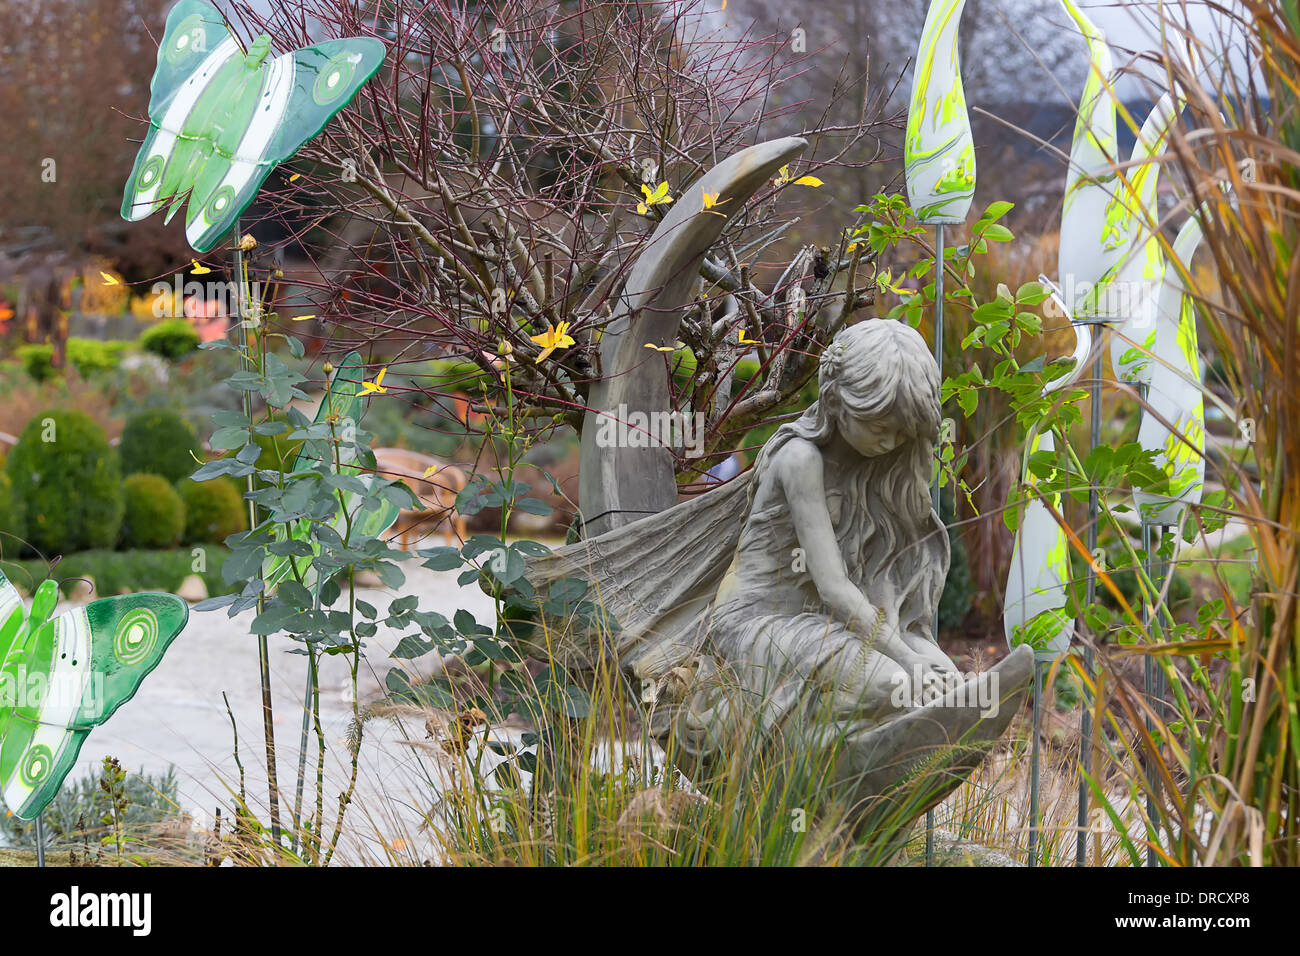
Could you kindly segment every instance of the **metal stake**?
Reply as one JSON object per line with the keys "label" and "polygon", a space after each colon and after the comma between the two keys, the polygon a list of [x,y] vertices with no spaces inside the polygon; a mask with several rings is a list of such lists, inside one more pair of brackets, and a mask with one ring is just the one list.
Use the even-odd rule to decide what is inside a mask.
{"label": "metal stake", "polygon": [[1032,719],[1033,727],[1031,769],[1030,812],[1030,827],[1028,847],[1028,866],[1036,867],[1038,863],[1038,835],[1040,826],[1039,811],[1040,751],[1042,691],[1042,671],[1043,663],[1035,658],[1033,681],[1033,702]]}
{"label": "metal stake", "polygon": [[[1148,629],[1152,643],[1159,643],[1163,628],[1161,619],[1163,602],[1160,597],[1167,571],[1163,557],[1155,553],[1158,546],[1152,533],[1153,527],[1158,528],[1160,542],[1170,530],[1168,525],[1153,526],[1143,520],[1141,528],[1147,578],[1153,593],[1148,605]],[[1164,686],[1160,675],[1156,675],[1153,655],[1147,654],[1144,659],[1144,691],[1151,709],[1159,711],[1163,720]],[[1147,815],[1153,830],[1155,829],[1158,777],[1151,758],[1146,759],[1146,777],[1148,782]],[[1159,857],[1153,845],[1147,851],[1147,867],[1159,866]],[[1154,721],[1149,713],[1145,722],[1149,736],[1154,734]]]}
{"label": "metal stake", "polygon": [[[937,224],[936,229],[935,317],[934,332],[934,354],[941,384],[943,369],[943,323],[944,301],[944,224]],[[934,857],[934,809],[929,809],[926,814],[926,831],[925,854],[926,866],[932,866]],[[935,513],[941,516],[940,499],[940,472],[937,467],[932,484],[932,506]],[[937,602],[933,614],[932,631],[933,637],[937,645],[939,637],[939,617]],[[942,405],[939,411],[942,417]]]}
{"label": "metal stake", "polygon": [[[1083,777],[1083,769],[1089,765],[1092,746],[1092,713],[1085,692],[1082,706],[1080,752],[1080,778],[1078,788],[1078,797],[1076,853],[1076,866],[1086,866],[1087,840],[1089,829],[1089,794],[1087,782]],[[1095,353],[1091,383],[1090,436],[1089,455],[1100,445],[1103,356],[1101,344],[1105,337],[1101,335],[1094,342]],[[1099,498],[1098,490],[1095,484],[1090,486],[1087,519],[1087,537],[1089,553],[1095,558],[1098,546]],[[1086,585],[1086,604],[1090,606],[1096,601],[1097,579],[1089,561]],[[1094,667],[1094,651],[1090,644],[1084,648],[1084,663],[1086,674],[1092,675]]]}
{"label": "metal stake", "polygon": [[42,868],[46,866],[45,852],[45,837],[43,823],[43,814],[38,814],[35,823],[35,835],[37,862],[37,866]]}

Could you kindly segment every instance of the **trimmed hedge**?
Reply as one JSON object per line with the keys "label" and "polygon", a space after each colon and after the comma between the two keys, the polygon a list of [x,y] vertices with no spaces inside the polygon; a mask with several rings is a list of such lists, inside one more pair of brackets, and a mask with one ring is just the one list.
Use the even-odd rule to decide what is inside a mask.
{"label": "trimmed hedge", "polygon": [[32,545],[51,556],[95,548],[111,548],[116,544],[123,514],[123,499],[118,458],[108,444],[102,429],[89,416],[75,410],[50,410],[33,416],[23,431],[5,466],[25,517],[26,534]]}
{"label": "trimmed hedge", "polygon": [[200,342],[200,335],[186,319],[176,318],[162,321],[146,330],[139,338],[139,346],[143,350],[160,356],[169,361],[176,362],[198,349]]}
{"label": "trimmed hedge", "polygon": [[245,530],[247,526],[247,510],[239,489],[230,478],[221,477],[199,483],[186,478],[177,483],[176,488],[185,507],[184,543],[221,543],[230,535]]}
{"label": "trimmed hedge", "polygon": [[0,553],[16,554],[20,546],[19,541],[25,537],[25,524],[23,512],[12,488],[12,483],[6,471],[0,468]]}
{"label": "trimmed hedge", "polygon": [[122,546],[128,549],[162,549],[171,548],[179,544],[186,527],[185,507],[179,495],[166,478],[156,474],[138,473],[129,476],[123,484],[124,512],[121,530]]}
{"label": "trimmed hedge", "polygon": [[149,473],[161,476],[171,485],[196,471],[203,459],[201,445],[195,431],[182,417],[171,411],[163,409],[155,409],[139,413],[129,419],[123,431],[118,449],[123,475]]}
{"label": "trimmed hedge", "polygon": [[[99,373],[113,371],[119,366],[123,355],[131,343],[118,341],[104,341],[74,337],[68,339],[66,345],[66,356],[68,364],[74,367],[83,378]],[[56,376],[56,372],[52,365],[54,346],[45,344],[21,345],[16,351],[28,376],[40,383]]]}
{"label": "trimmed hedge", "polygon": [[[71,594],[77,583],[76,578],[89,578],[96,583],[96,597],[147,591],[175,592],[187,576],[197,573],[204,581],[211,597],[239,590],[243,584],[231,585],[222,580],[221,569],[230,551],[220,546],[208,545],[200,548],[159,551],[87,551],[67,556],[58,565],[57,576],[64,594]],[[9,580],[28,593],[50,574],[47,564],[37,559],[16,561],[0,560],[0,568]]]}

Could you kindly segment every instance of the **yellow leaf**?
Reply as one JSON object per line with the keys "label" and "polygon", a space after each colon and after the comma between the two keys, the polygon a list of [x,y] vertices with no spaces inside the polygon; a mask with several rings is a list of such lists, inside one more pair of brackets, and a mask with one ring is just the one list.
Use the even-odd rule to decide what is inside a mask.
{"label": "yellow leaf", "polygon": [[386,368],[383,368],[378,374],[374,382],[363,382],[363,394],[382,393],[386,392],[386,387],[382,386],[382,383],[386,374]]}
{"label": "yellow leaf", "polygon": [[197,260],[193,259],[191,260],[192,266],[191,274],[198,275],[202,275],[210,273],[211,269],[201,264]]}
{"label": "yellow leaf", "polygon": [[424,472],[423,477],[426,479],[430,477],[437,471],[438,465],[434,464],[429,466]]}
{"label": "yellow leaf", "polygon": [[295,181],[300,177],[301,173],[294,173],[289,177],[288,182],[291,183]]}
{"label": "yellow leaf", "polygon": [[813,187],[819,187],[823,185],[823,181],[814,176],[808,175],[807,176],[803,176],[793,181],[793,185],[803,185]]}
{"label": "yellow leaf", "polygon": [[310,320],[316,318],[316,314],[310,314],[306,315],[296,316],[292,317],[292,321],[298,322]]}
{"label": "yellow leaf", "polygon": [[105,272],[101,271],[100,274],[103,280],[103,284],[109,286],[114,286],[119,284],[118,279]]}
{"label": "yellow leaf", "polygon": [[675,351],[675,346],[658,346],[652,343],[645,343],[643,348],[652,349],[661,352],[671,352]]}

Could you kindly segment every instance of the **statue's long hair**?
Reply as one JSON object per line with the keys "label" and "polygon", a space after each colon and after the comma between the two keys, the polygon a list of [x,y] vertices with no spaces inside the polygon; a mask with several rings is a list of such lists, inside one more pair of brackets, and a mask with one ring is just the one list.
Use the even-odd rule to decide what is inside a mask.
{"label": "statue's long hair", "polygon": [[844,496],[837,535],[848,575],[874,603],[896,600],[904,628],[914,625],[927,633],[947,572],[949,553],[947,536],[932,508],[930,483],[940,423],[939,372],[924,340],[912,327],[895,320],[865,320],[840,332],[824,352],[819,367],[819,398],[799,419],[781,426],[763,449],[755,466],[750,495],[758,487],[776,452],[796,436],[824,448],[835,434],[840,411],[864,423],[882,423],[907,436],[892,452],[861,460],[861,466],[833,485],[827,472],[827,492],[838,490]]}
{"label": "statue's long hair", "polygon": [[[751,513],[754,494],[776,451],[795,436],[824,447],[834,435],[840,407],[859,420],[882,420],[909,436],[892,453],[866,459],[849,476],[826,482],[828,491],[841,491],[843,499],[837,534],[848,574],[868,598],[880,606],[896,605],[902,629],[931,637],[931,622],[948,569],[948,538],[931,505],[928,485],[939,428],[938,371],[921,336],[909,327],[893,320],[870,320],[840,332],[823,355],[819,371],[820,397],[800,418],[779,428],[749,472],[714,490],[655,515],[527,561],[527,580],[540,591],[561,580],[577,578],[590,582],[599,604],[621,627],[606,639],[621,663],[642,676],[659,676],[691,656],[706,638],[711,604]],[[566,640],[564,654],[591,667],[606,651]],[[538,657],[555,650],[538,648]]]}

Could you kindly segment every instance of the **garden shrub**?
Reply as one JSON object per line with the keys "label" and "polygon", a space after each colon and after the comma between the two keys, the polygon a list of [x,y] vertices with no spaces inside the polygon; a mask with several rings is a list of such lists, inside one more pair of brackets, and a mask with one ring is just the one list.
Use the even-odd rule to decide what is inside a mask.
{"label": "garden shrub", "polygon": [[161,476],[170,484],[187,477],[199,467],[201,446],[195,431],[182,417],[167,409],[153,409],[131,416],[123,430],[118,450],[123,474],[150,473]]}
{"label": "garden shrub", "polygon": [[42,382],[54,377],[56,373],[52,364],[54,347],[50,345],[33,344],[20,346],[16,351],[17,356],[21,362],[25,372],[33,381]]}
{"label": "garden shrub", "polygon": [[185,507],[184,543],[222,543],[229,535],[245,530],[247,526],[246,505],[236,484],[228,478],[220,477],[208,481],[196,482],[188,478],[183,479],[175,486]]}
{"label": "garden shrub", "polygon": [[119,463],[100,426],[83,412],[72,410],[51,410],[32,416],[5,464],[25,518],[26,534],[33,546],[49,554],[64,554],[91,548],[112,548],[116,543],[124,511]]}
{"label": "garden shrub", "polygon": [[67,342],[67,360],[82,377],[89,377],[98,373],[114,371],[119,367],[124,354],[130,346],[129,342],[115,341],[104,341],[80,338],[70,338]]}
{"label": "garden shrub", "polygon": [[20,504],[13,492],[12,484],[6,471],[0,468],[0,553],[16,554],[19,546],[15,539],[22,539],[25,535],[25,523]]}
{"label": "garden shrub", "polygon": [[[122,356],[129,346],[127,342],[93,340],[73,337],[66,341],[66,361],[83,377],[89,377],[99,373],[115,370],[120,364]],[[58,374],[53,365],[54,346],[46,344],[34,344],[18,347],[17,354],[27,375],[37,382],[45,382]]]}
{"label": "garden shrub", "polygon": [[121,529],[123,547],[129,549],[162,549],[175,547],[179,543],[186,528],[185,507],[179,495],[166,478],[156,474],[138,473],[129,476],[123,484],[124,512]]}
{"label": "garden shrub", "polygon": [[198,349],[200,342],[199,334],[187,320],[176,318],[162,321],[143,332],[139,340],[139,345],[143,350],[160,356],[169,361],[177,361]]}

